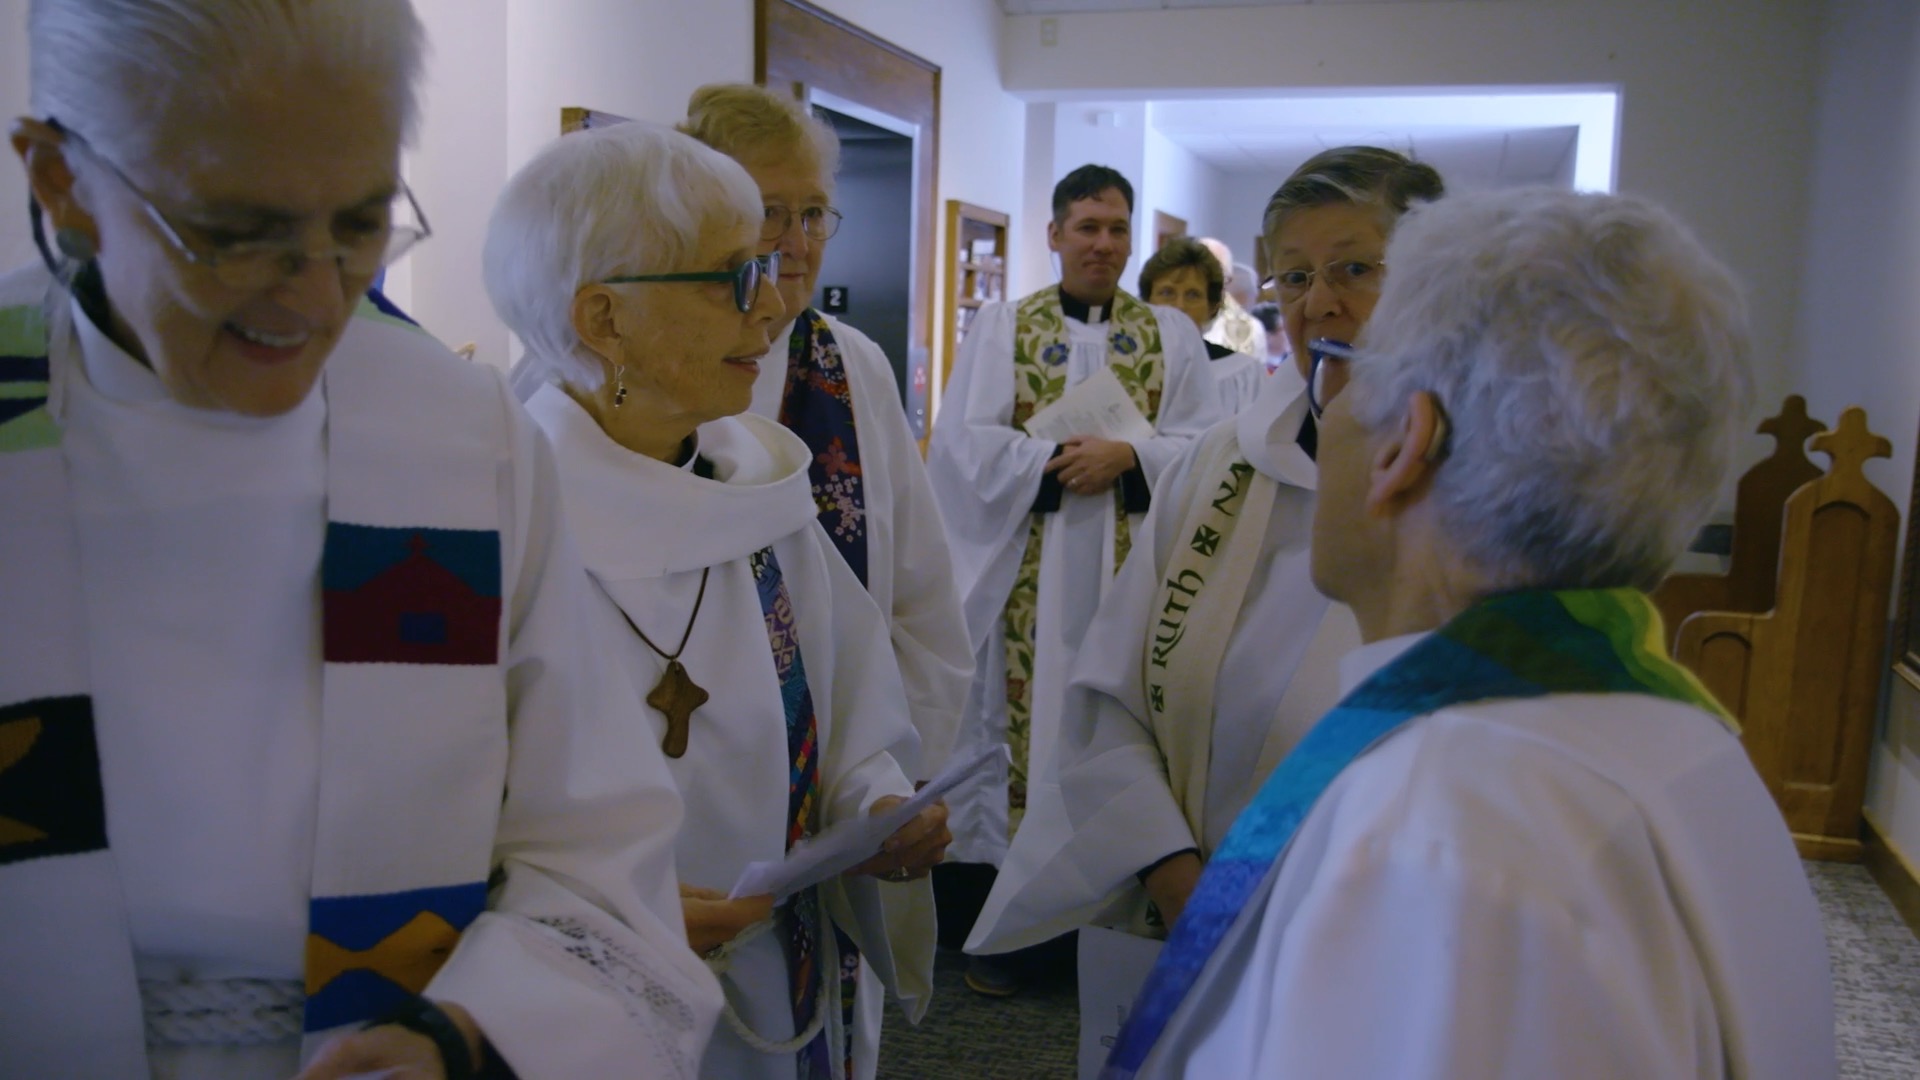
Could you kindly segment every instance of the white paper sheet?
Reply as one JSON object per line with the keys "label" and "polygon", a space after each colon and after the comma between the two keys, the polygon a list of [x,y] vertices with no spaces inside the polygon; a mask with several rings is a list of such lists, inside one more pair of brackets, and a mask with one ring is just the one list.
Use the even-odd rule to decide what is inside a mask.
{"label": "white paper sheet", "polygon": [[795,845],[781,862],[753,862],[746,867],[728,895],[730,899],[771,894],[777,903],[790,895],[841,874],[878,854],[884,841],[924,809],[976,775],[996,758],[1005,759],[1009,750],[1003,745],[989,748],[969,760],[953,764],[901,804],[885,812],[843,822]]}
{"label": "white paper sheet", "polygon": [[1104,927],[1089,926],[1080,928],[1078,939],[1080,1018],[1079,1075],[1082,1080],[1096,1080],[1165,942]]}
{"label": "white paper sheet", "polygon": [[1024,426],[1025,433],[1033,437],[1057,443],[1079,435],[1129,442],[1140,441],[1154,436],[1153,426],[1140,412],[1111,369],[1103,367],[1082,381],[1068,388],[1056,401],[1033,414]]}

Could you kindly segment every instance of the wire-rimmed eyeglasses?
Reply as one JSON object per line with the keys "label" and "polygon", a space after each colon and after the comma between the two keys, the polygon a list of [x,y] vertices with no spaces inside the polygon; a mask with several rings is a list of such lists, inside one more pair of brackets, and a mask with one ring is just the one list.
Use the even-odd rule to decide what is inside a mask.
{"label": "wire-rimmed eyeglasses", "polygon": [[741,313],[750,313],[756,303],[762,283],[768,280],[778,280],[780,257],[777,251],[767,255],[750,258],[731,270],[639,275],[623,275],[602,279],[603,284],[678,282],[732,282],[735,305]]}
{"label": "wire-rimmed eyeglasses", "polygon": [[1343,293],[1378,292],[1385,274],[1386,262],[1378,260],[1340,259],[1328,263],[1317,269],[1298,268],[1281,271],[1262,281],[1262,288],[1273,288],[1284,301],[1293,301],[1305,296],[1315,280],[1320,280],[1330,288]]}
{"label": "wire-rimmed eyeglasses", "polygon": [[765,207],[761,238],[764,243],[780,240],[792,226],[794,219],[798,217],[804,235],[812,241],[823,242],[835,235],[843,220],[841,212],[830,206],[807,206],[797,211],[783,206],[769,205]]}
{"label": "wire-rimmed eyeglasses", "polygon": [[162,236],[184,261],[209,271],[222,285],[245,292],[269,288],[298,274],[311,261],[332,261],[344,272],[368,277],[394,262],[433,233],[411,190],[396,177],[393,195],[384,203],[376,201],[341,215],[332,223],[333,246],[316,250],[295,239],[221,241],[204,235],[208,230],[176,225],[128,175],[79,133],[50,119],[47,123],[102,166],[135,197]]}

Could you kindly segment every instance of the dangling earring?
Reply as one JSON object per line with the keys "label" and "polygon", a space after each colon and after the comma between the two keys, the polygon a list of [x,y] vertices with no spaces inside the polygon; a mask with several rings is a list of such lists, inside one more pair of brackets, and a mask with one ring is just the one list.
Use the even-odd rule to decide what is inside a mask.
{"label": "dangling earring", "polygon": [[615,391],[613,399],[613,407],[617,409],[623,405],[627,395],[627,388],[623,379],[624,365],[617,367],[614,375],[615,381]]}
{"label": "dangling earring", "polygon": [[55,231],[55,245],[62,255],[76,262],[84,263],[93,260],[98,254],[97,244],[91,236],[82,230],[72,227],[61,227]]}

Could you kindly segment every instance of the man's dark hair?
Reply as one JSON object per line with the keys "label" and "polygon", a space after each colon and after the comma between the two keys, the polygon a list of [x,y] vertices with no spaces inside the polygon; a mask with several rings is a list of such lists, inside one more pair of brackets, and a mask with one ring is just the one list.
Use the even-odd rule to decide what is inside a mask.
{"label": "man's dark hair", "polygon": [[1107,166],[1088,164],[1075,169],[1060,180],[1053,189],[1052,204],[1053,223],[1057,226],[1065,224],[1071,203],[1084,199],[1091,199],[1110,189],[1118,189],[1126,204],[1130,215],[1134,209],[1134,189],[1127,179],[1118,171]]}

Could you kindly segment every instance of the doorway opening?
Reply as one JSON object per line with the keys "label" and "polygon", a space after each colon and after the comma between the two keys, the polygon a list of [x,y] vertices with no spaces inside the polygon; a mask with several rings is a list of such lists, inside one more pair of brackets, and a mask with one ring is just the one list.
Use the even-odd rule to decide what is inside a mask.
{"label": "doorway opening", "polygon": [[918,264],[915,254],[916,151],[913,125],[813,90],[809,95],[816,113],[836,131],[841,143],[841,161],[832,201],[844,218],[823,256],[812,304],[821,311],[832,314],[868,335],[887,356],[906,407],[910,379],[908,359],[912,350],[913,310]]}

